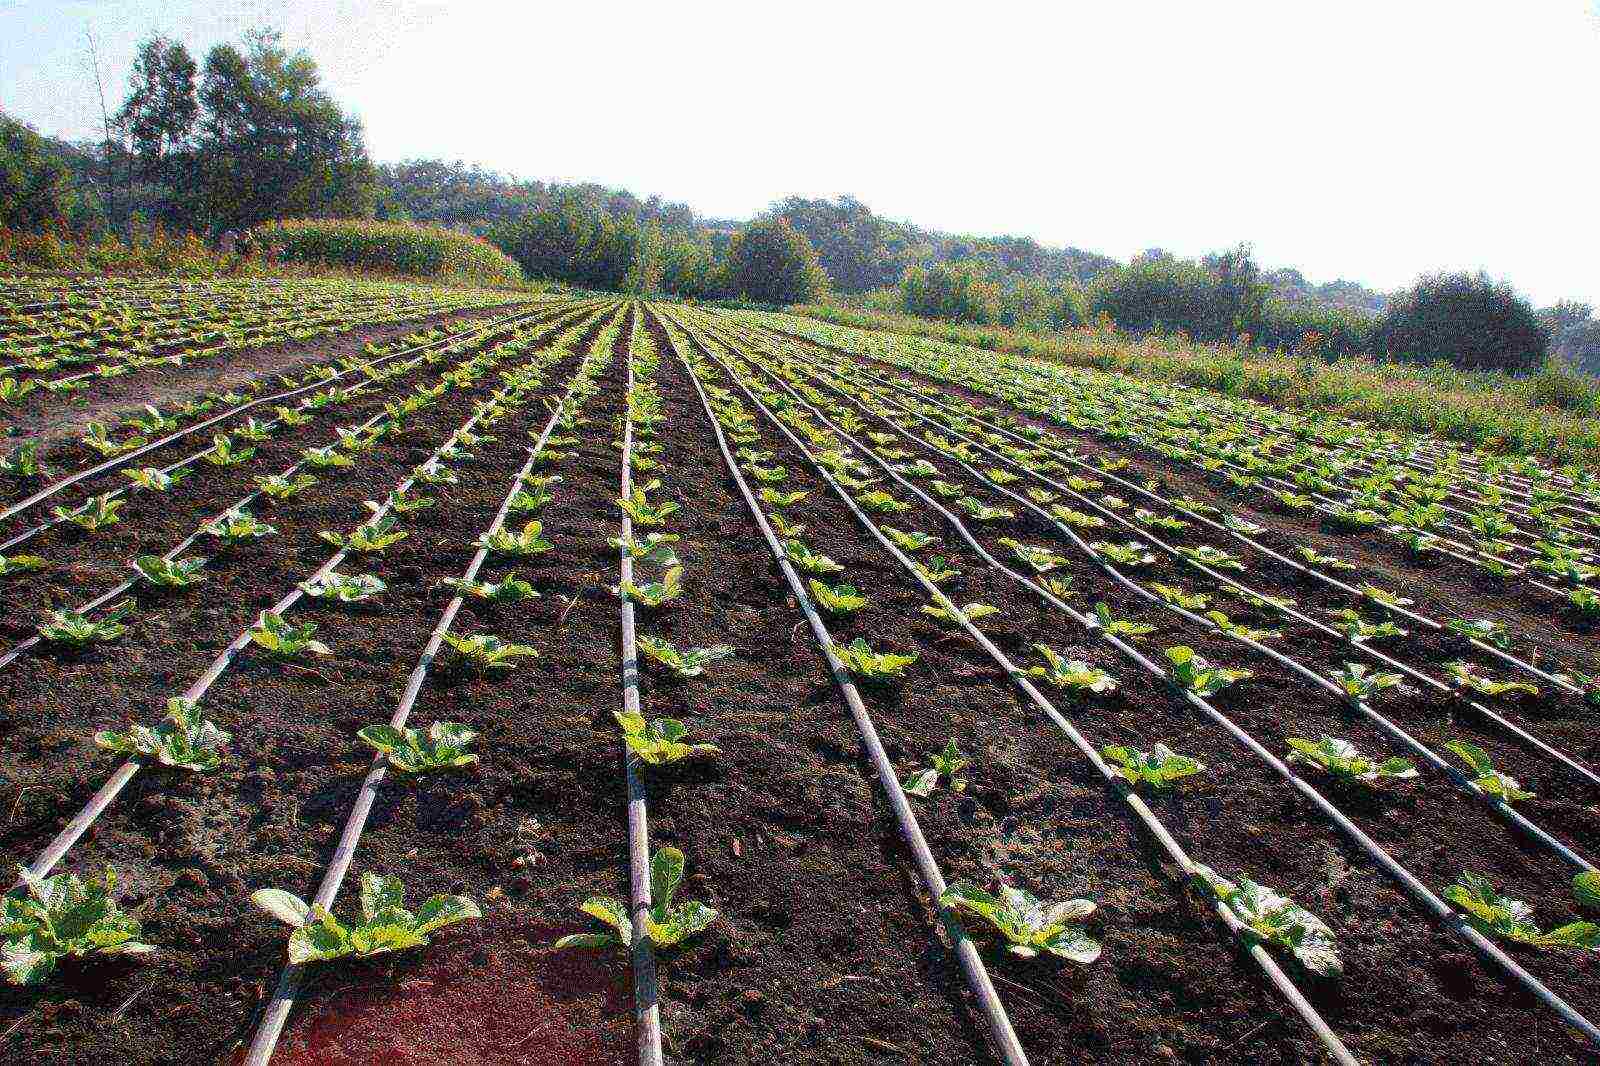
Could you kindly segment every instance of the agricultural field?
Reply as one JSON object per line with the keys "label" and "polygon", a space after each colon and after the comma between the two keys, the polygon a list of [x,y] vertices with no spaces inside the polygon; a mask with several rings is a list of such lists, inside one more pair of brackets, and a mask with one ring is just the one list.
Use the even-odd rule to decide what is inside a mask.
{"label": "agricultural field", "polygon": [[798,316],[599,297],[546,297],[349,282],[11,282],[0,296],[0,851],[21,870],[1,915],[0,1054],[53,1063],[569,1063],[1592,1062],[1600,1051],[1600,647],[1600,476],[1171,385]]}

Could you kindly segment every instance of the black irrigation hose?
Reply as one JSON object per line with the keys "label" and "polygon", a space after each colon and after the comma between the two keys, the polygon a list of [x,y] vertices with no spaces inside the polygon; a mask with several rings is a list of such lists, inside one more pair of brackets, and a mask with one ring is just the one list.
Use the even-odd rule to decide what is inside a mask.
{"label": "black irrigation hose", "polygon": [[674,349],[694,385],[715,436],[725,464],[785,578],[828,665],[832,678],[847,703],[890,806],[894,811],[901,836],[910,851],[967,980],[983,1014],[996,1049],[1006,1066],[1027,1066],[1028,1060],[975,946],[949,910],[938,901],[947,887],[861,696],[833,650],[833,640],[735,462],[702,387],[692,369],[674,344]]}
{"label": "black irrigation hose", "polygon": [[[658,983],[653,945],[647,926],[652,902],[650,867],[647,793],[638,770],[638,759],[624,742],[622,749],[628,800],[629,875],[636,1034],[640,1066],[662,1066],[663,1056]],[[639,685],[639,667],[633,601],[626,594],[620,596],[621,681],[624,711],[635,716],[642,713]],[[622,499],[630,498],[632,490],[632,454],[634,435],[631,398],[634,390],[633,343],[637,331],[639,311],[636,305],[630,320],[620,481]],[[621,520],[620,589],[625,589],[634,575],[629,547],[632,541],[632,519],[624,508]]]}
{"label": "black irrigation hose", "polygon": [[[7,520],[81,481],[124,465],[150,452],[257,407],[322,388],[354,371],[341,370],[318,382],[255,398],[221,413],[75,473],[46,486],[24,499],[0,510],[0,522]],[[367,365],[375,365],[441,345],[447,346],[470,343],[497,332],[524,324],[541,312],[537,310],[511,314],[472,335],[444,339],[386,355]]]}
{"label": "black irrigation hose", "polygon": [[[1531,974],[1475,928],[1337,808],[1281,760],[1203,698],[1188,690],[1176,689],[1182,697],[1275,771],[1283,780],[1314,805],[1340,831],[1352,840],[1426,911],[1431,913],[1444,927],[1459,936],[1483,958],[1494,963],[1568,1023],[1582,1032],[1590,1042],[1600,1048],[1600,1028]],[[1124,653],[1148,671],[1172,684],[1169,674],[1129,647]],[[966,529],[957,517],[949,515],[961,530]]]}
{"label": "black irrigation hose", "polygon": [[[34,877],[45,877],[110,804],[144,764],[136,756],[127,760],[59,833],[29,868]],[[246,627],[211,663],[196,681],[182,694],[182,698],[198,702],[250,643],[253,627]],[[391,492],[380,508],[361,524],[375,523],[386,515],[397,498],[405,494],[415,482],[416,474],[407,475]],[[435,449],[429,461],[433,461],[479,421],[487,409],[487,405],[480,405],[476,411]],[[270,612],[281,614],[300,600],[305,594],[302,582],[270,608]],[[324,576],[336,568],[349,552],[342,548],[315,570],[306,583]]]}
{"label": "black irrigation hose", "polygon": [[[196,530],[170,548],[161,558],[171,563],[204,535],[205,527],[233,512],[246,507],[262,494],[259,488],[242,497],[233,504],[199,526]],[[138,579],[127,579],[106,592],[72,609],[74,613],[87,614],[112,602],[135,587]],[[42,642],[42,637],[35,635],[20,642],[0,655],[0,670],[4,669]],[[380,412],[356,428],[355,432],[362,432],[388,417],[387,412]],[[281,472],[279,476],[288,478],[306,465],[307,460],[301,458]],[[548,328],[552,330],[569,323],[550,323]]]}
{"label": "black irrigation hose", "polygon": [[[328,868],[311,905],[331,912],[380,789],[387,774],[387,755],[377,751],[345,823]],[[267,1066],[296,1001],[306,964],[288,963],[283,970],[275,992],[267,1004],[243,1062],[244,1066]],[[444,610],[408,679],[388,725],[403,730],[441,645],[465,601],[465,592],[458,591]],[[554,410],[535,444],[529,449],[526,461],[511,481],[511,486],[483,536],[491,537],[503,527],[512,501],[544,449],[561,414],[589,366],[587,358],[579,366],[568,389]],[[489,555],[489,548],[480,545],[459,580],[464,583],[473,581]]]}
{"label": "black irrigation hose", "polygon": [[[1050,448],[1052,454],[1158,504],[1171,507],[1214,530],[1220,531],[1299,573],[1319,580],[1358,598],[1366,598],[1363,593],[1284,556],[1253,539],[1196,511],[1174,505],[1139,485],[1096,467],[1060,449]],[[1132,525],[1124,517],[1078,491],[1019,464],[985,443],[930,419],[905,404],[887,400],[909,414],[983,451],[993,460],[1019,470],[1104,515],[1143,538],[1157,540],[1148,531]],[[1392,668],[1435,690],[1452,695],[1451,687],[1362,642],[1351,640],[1339,631],[1292,608],[1278,608],[1284,614],[1350,646],[1356,652]],[[1600,776],[1522,727],[1474,699],[1466,704],[1514,737],[1567,767],[1599,788]],[[1515,656],[1474,638],[1471,645],[1574,693],[1579,691],[1569,682],[1549,674]],[[1163,549],[1181,562],[1244,594],[1262,595],[1228,576],[1218,573],[1162,544]],[[897,383],[863,370],[863,374],[890,388],[917,395],[921,402],[947,410],[947,405],[934,402]],[[1390,607],[1390,611],[1439,631],[1444,628],[1440,623],[1401,607]],[[979,420],[980,424],[1021,443],[1040,446],[1003,427]]]}

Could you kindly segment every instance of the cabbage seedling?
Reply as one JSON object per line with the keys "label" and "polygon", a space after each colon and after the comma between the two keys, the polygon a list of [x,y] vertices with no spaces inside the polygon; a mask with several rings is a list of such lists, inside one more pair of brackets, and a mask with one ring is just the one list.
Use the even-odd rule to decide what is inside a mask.
{"label": "cabbage seedling", "polygon": [[405,531],[396,529],[396,518],[387,516],[379,520],[366,522],[358,526],[349,534],[327,531],[319,532],[319,538],[342,551],[366,554],[379,552],[406,538],[409,534]]}
{"label": "cabbage seedling", "polygon": [[47,565],[47,561],[44,557],[32,554],[20,554],[8,556],[0,554],[0,576],[10,576],[20,573],[42,569]]}
{"label": "cabbage seedling", "polygon": [[303,473],[291,478],[280,474],[258,476],[253,480],[262,494],[273,500],[285,500],[300,494],[318,483],[318,479],[312,475]]}
{"label": "cabbage seedling", "polygon": [[926,533],[918,531],[907,532],[888,526],[882,526],[881,529],[894,545],[904,552],[915,552],[935,542],[936,538]]}
{"label": "cabbage seedling", "polygon": [[1234,637],[1259,643],[1282,636],[1282,631],[1256,628],[1233,622],[1225,612],[1213,610],[1206,613],[1205,617],[1218,627],[1220,631]]}
{"label": "cabbage seedling", "polygon": [[[651,891],[652,905],[644,917],[644,935],[658,948],[672,947],[704,931],[715,921],[719,913],[701,902],[691,901],[675,905],[674,896],[683,879],[686,862],[683,853],[675,847],[664,847],[657,850],[651,861]],[[558,949],[573,947],[601,948],[613,946],[632,947],[633,929],[628,907],[622,900],[597,896],[587,899],[579,909],[611,927],[611,932],[567,935],[561,938],[553,945]]]}
{"label": "cabbage seedling", "polygon": [[1132,784],[1149,784],[1159,789],[1170,787],[1174,781],[1203,772],[1205,766],[1197,760],[1177,754],[1162,743],[1157,743],[1152,751],[1148,753],[1126,746],[1115,745],[1102,748],[1101,754],[1110,763],[1114,764],[1114,770]]}
{"label": "cabbage seedling", "polygon": [[517,577],[515,571],[511,571],[498,583],[471,581],[458,578],[443,579],[440,584],[454,589],[460,594],[493,603],[516,602],[540,597],[540,593],[528,582]]}
{"label": "cabbage seedling", "polygon": [[1051,513],[1058,521],[1067,526],[1080,530],[1091,530],[1105,527],[1107,523],[1105,519],[1078,511],[1063,505],[1058,504],[1051,507]]}
{"label": "cabbage seedling", "polygon": [[1538,696],[1540,689],[1530,682],[1498,681],[1486,677],[1474,671],[1470,664],[1460,661],[1447,664],[1446,669],[1456,686],[1461,689],[1476,692],[1489,697],[1498,697],[1515,695]]}
{"label": "cabbage seedling", "polygon": [[1246,927],[1255,939],[1288,949],[1308,971],[1325,977],[1337,977],[1343,973],[1343,965],[1332,930],[1318,917],[1272,889],[1243,877],[1237,886],[1204,865],[1195,864],[1195,879],[1215,894]]}
{"label": "cabbage seedling", "polygon": [[651,608],[658,608],[679,598],[683,593],[682,578],[683,567],[675,564],[667,569],[660,580],[640,585],[630,581],[626,581],[613,588],[613,592],[634,603]]}
{"label": "cabbage seedling", "polygon": [[1171,664],[1173,679],[1186,690],[1204,698],[1208,697],[1237,682],[1253,676],[1251,671],[1214,667],[1187,646],[1179,646],[1166,649],[1166,656]]}
{"label": "cabbage seedling", "polygon": [[1503,651],[1509,650],[1510,642],[1505,623],[1489,619],[1455,619],[1447,623],[1446,629],[1468,639],[1483,641]]}
{"label": "cabbage seedling", "polygon": [[297,965],[349,956],[368,956],[426,945],[432,932],[464,920],[482,917],[476,902],[465,896],[437,895],[427,900],[415,914],[404,908],[405,887],[398,878],[365,873],[361,877],[360,922],[347,926],[339,922],[330,912],[281,889],[260,889],[250,897],[257,907],[295,929],[288,942],[288,961]]}
{"label": "cabbage seedling", "polygon": [[543,523],[538,520],[529,520],[518,534],[503,527],[490,534],[480,536],[473,545],[503,556],[527,558],[553,550],[553,544],[543,536]]}
{"label": "cabbage seedling", "polygon": [[108,493],[93,497],[77,509],[60,506],[52,508],[52,515],[59,521],[69,522],[88,532],[93,532],[121,521],[118,512],[126,504],[124,500],[112,498]]}
{"label": "cabbage seedling", "polygon": [[168,490],[188,475],[189,471],[180,469],[168,473],[153,467],[135,469],[124,469],[123,474],[128,477],[133,486],[150,491],[163,492]]}
{"label": "cabbage seedling", "polygon": [[956,505],[968,514],[976,522],[991,522],[1015,518],[1015,512],[1007,508],[990,506],[975,498],[968,496],[964,496],[956,499]]}
{"label": "cabbage seedling", "polygon": [[134,723],[127,732],[99,731],[94,738],[96,745],[105,750],[157,760],[161,765],[201,772],[215,769],[220,763],[222,749],[231,738],[231,734],[222,730],[213,722],[205,718],[197,702],[180,696],[168,699],[166,719],[153,728]]}
{"label": "cabbage seedling", "polygon": [[229,544],[238,544],[276,534],[277,530],[273,526],[261,522],[247,512],[241,509],[234,509],[202,526],[202,532],[220,539]]}
{"label": "cabbage seedling", "polygon": [[1108,673],[1081,660],[1069,660],[1044,644],[1036,642],[1033,646],[1047,662],[1045,667],[1034,666],[1025,671],[1027,676],[1045,680],[1054,686],[1080,696],[1109,694],[1117,689],[1118,683]]}
{"label": "cabbage seedling", "polygon": [[930,766],[913,772],[901,783],[905,793],[923,798],[930,796],[942,779],[953,792],[963,792],[967,786],[967,780],[960,773],[972,761],[961,753],[952,736],[942,752],[936,752],[930,758]]}
{"label": "cabbage seedling", "polygon": [[1351,741],[1324,735],[1318,742],[1291,737],[1285,740],[1291,750],[1288,759],[1289,763],[1301,762],[1318,767],[1332,775],[1346,781],[1372,784],[1384,778],[1403,780],[1418,777],[1418,772],[1410,760],[1397,757],[1378,762],[1360,755]]}
{"label": "cabbage seedling", "polygon": [[1102,558],[1118,565],[1133,568],[1140,568],[1153,565],[1157,562],[1155,555],[1145,550],[1145,546],[1139,542],[1131,541],[1124,545],[1101,541],[1091,544],[1091,549]]}
{"label": "cabbage seedling", "polygon": [[511,670],[516,666],[514,659],[522,657],[538,657],[538,651],[530,645],[507,642],[493,634],[475,634],[465,637],[460,637],[446,633],[443,639],[457,654],[461,662],[485,674],[495,671]]}
{"label": "cabbage seedling", "polygon": [[1192,612],[1205,609],[1211,603],[1211,597],[1203,593],[1189,593],[1180,587],[1153,582],[1148,587],[1168,605]]}
{"label": "cabbage seedling", "polygon": [[1019,560],[1029,567],[1036,574],[1048,573],[1069,561],[1066,557],[1048,548],[1024,544],[1011,538],[1001,538],[1000,543],[1011,549]]}
{"label": "cabbage seedling", "polygon": [[809,490],[780,491],[769,487],[762,487],[759,492],[759,500],[769,506],[782,508],[792,506],[810,495]]}
{"label": "cabbage seedling", "polygon": [[1375,672],[1365,665],[1354,663],[1346,663],[1342,669],[1329,675],[1340,685],[1346,696],[1353,700],[1368,700],[1382,690],[1399,686],[1403,680],[1400,674],[1392,672]]}
{"label": "cabbage seedling", "polygon": [[733,657],[734,649],[729,645],[717,645],[707,648],[679,649],[667,640],[641,634],[637,639],[638,648],[650,660],[666,668],[681,678],[699,676],[710,663]]}
{"label": "cabbage seedling", "polygon": [[1522,790],[1516,778],[1495,770],[1491,757],[1482,748],[1464,741],[1454,740],[1444,746],[1462,758],[1471,772],[1471,782],[1486,794],[1497,797],[1508,803],[1515,801],[1533,798],[1533,793]]}
{"label": "cabbage seedling", "polygon": [[331,649],[325,644],[312,638],[317,626],[313,623],[293,624],[284,619],[279,612],[264,612],[258,624],[250,632],[250,640],[275,658],[286,660],[299,658],[306,654],[322,656],[331,654]]}
{"label": "cabbage seedling", "polygon": [[1096,905],[1086,898],[1046,904],[1028,891],[1011,886],[1001,881],[998,896],[964,882],[953,883],[940,897],[941,906],[974,914],[988,921],[1005,939],[1010,953],[1026,958],[1036,957],[1041,951],[1085,965],[1097,960],[1103,951],[1100,943],[1085,933],[1080,924],[1094,913]]}
{"label": "cabbage seedling", "polygon": [[655,504],[650,503],[645,494],[661,486],[660,480],[653,479],[642,486],[633,488],[629,496],[616,501],[617,505],[627,514],[634,524],[643,527],[649,527],[663,525],[668,517],[680,509],[680,505],[675,502],[668,500]]}
{"label": "cabbage seedling", "polygon": [[387,589],[386,582],[371,574],[346,575],[333,570],[325,574],[302,583],[298,586],[312,598],[323,599],[346,604],[366,602],[382,594]]}
{"label": "cabbage seedling", "polygon": [[181,589],[206,580],[203,570],[206,562],[205,558],[180,559],[170,561],[160,556],[150,555],[141,555],[130,565],[145,582],[154,587],[166,589]]}
{"label": "cabbage seedling", "polygon": [[1337,627],[1351,643],[1359,644],[1370,640],[1402,637],[1407,635],[1407,631],[1400,628],[1390,621],[1370,622],[1352,609],[1346,608],[1331,613],[1338,623]]}
{"label": "cabbage seedling", "polygon": [[1468,923],[1486,936],[1497,937],[1541,948],[1570,947],[1593,950],[1600,949],[1600,925],[1586,921],[1571,922],[1547,931],[1541,931],[1533,921],[1533,909],[1525,902],[1500,895],[1489,880],[1469,872],[1463,872],[1457,884],[1446,889],[1444,895],[1463,912]]}
{"label": "cabbage seedling", "polygon": [[873,514],[894,514],[901,513],[911,510],[911,505],[898,500],[888,493],[881,490],[874,491],[857,495],[854,500],[864,509]]}
{"label": "cabbage seedling", "polygon": [[920,608],[922,613],[942,622],[950,624],[959,624],[964,621],[973,621],[999,613],[999,608],[979,602],[974,602],[956,608],[953,612],[937,604],[924,605]]}
{"label": "cabbage seedling", "polygon": [[145,955],[157,950],[151,945],[139,941],[141,922],[121,911],[112,895],[116,882],[114,870],[107,866],[103,879],[84,881],[69,872],[42,878],[19,866],[22,887],[0,898],[0,963],[10,984],[33,985],[44,982],[61,958],[92,955]]}
{"label": "cabbage seedling", "polygon": [[38,444],[30,442],[22,444],[4,456],[0,458],[0,472],[11,478],[22,479],[36,477],[44,474],[44,469],[37,456]]}
{"label": "cabbage seedling", "polygon": [[692,755],[716,753],[720,750],[714,745],[706,743],[694,744],[685,742],[683,738],[688,735],[688,727],[680,720],[668,718],[647,721],[641,714],[612,712],[622,730],[627,749],[644,762],[653,765],[671,764]]}
{"label": "cabbage seedling", "polygon": [[124,600],[110,608],[100,620],[91,620],[81,612],[62,609],[50,612],[37,628],[40,635],[46,642],[78,649],[82,649],[94,644],[115,640],[126,632],[126,626],[120,622],[132,612],[133,604],[131,600]]}
{"label": "cabbage seedling", "polygon": [[934,556],[925,563],[920,561],[913,561],[913,567],[919,574],[936,587],[942,585],[959,575],[960,571],[953,568],[943,556]]}
{"label": "cabbage seedling", "polygon": [[918,653],[905,654],[888,652],[875,653],[863,638],[858,637],[848,645],[833,644],[833,650],[846,670],[865,681],[882,683],[902,677],[906,669],[918,659]]}
{"label": "cabbage seedling", "polygon": [[1095,616],[1101,629],[1108,634],[1115,636],[1135,638],[1155,632],[1156,626],[1114,617],[1108,605],[1103,602],[1097,602],[1094,609]]}
{"label": "cabbage seedling", "polygon": [[386,724],[363,727],[357,734],[362,741],[386,756],[389,764],[402,771],[412,773],[442,769],[462,768],[479,762],[480,756],[467,753],[466,748],[479,734],[457,722],[434,722],[426,732],[411,728],[399,728]]}
{"label": "cabbage seedling", "polygon": [[868,603],[868,597],[859,593],[854,586],[846,584],[831,586],[815,578],[809,578],[808,583],[815,602],[831,615],[848,615],[861,609]]}
{"label": "cabbage seedling", "polygon": [[844,567],[828,556],[813,552],[809,547],[799,540],[792,539],[785,542],[784,549],[786,557],[799,570],[811,575],[843,572]]}

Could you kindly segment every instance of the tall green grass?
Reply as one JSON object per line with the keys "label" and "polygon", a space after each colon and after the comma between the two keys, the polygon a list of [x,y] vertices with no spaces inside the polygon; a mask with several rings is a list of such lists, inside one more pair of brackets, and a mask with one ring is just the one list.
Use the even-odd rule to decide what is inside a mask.
{"label": "tall green grass", "polygon": [[1180,383],[1300,410],[1327,412],[1394,429],[1433,433],[1495,452],[1537,455],[1557,462],[1600,463],[1600,382],[1555,367],[1525,376],[1433,366],[1397,365],[1354,356],[1331,360],[1278,354],[1238,345],[1205,345],[1158,335],[1136,339],[1107,326],[1043,334],[991,326],[969,326],[897,314],[813,304],[788,310],[841,325],[926,336],[956,344]]}

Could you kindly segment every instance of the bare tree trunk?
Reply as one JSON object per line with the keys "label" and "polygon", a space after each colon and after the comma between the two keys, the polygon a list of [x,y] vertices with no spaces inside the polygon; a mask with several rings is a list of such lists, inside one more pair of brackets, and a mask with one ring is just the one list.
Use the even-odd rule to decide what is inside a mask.
{"label": "bare tree trunk", "polygon": [[[113,170],[111,129],[98,62],[96,43],[91,29],[86,27],[86,36],[91,63],[98,93],[103,125],[103,169],[108,227],[115,233],[116,227],[116,206]],[[131,232],[126,235],[131,242]]]}

